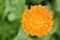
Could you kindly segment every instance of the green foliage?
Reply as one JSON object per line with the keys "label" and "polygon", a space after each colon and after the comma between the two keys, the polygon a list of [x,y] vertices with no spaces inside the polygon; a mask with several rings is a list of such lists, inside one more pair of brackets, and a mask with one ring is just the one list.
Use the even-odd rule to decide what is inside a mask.
{"label": "green foliage", "polygon": [[60,10],[60,0],[57,0],[53,1],[53,3],[57,3],[53,5],[55,10],[59,12]]}
{"label": "green foliage", "polygon": [[26,3],[29,4],[38,4],[44,1],[45,0],[37,0],[39,1],[35,0],[26,0]]}
{"label": "green foliage", "polygon": [[1,21],[0,19],[0,40],[13,40],[11,39],[15,37],[13,36],[16,36],[18,32],[19,26],[19,21],[10,22],[6,21]]}
{"label": "green foliage", "polygon": [[[19,28],[21,24],[20,23],[22,13],[25,7],[25,4],[23,0],[22,1],[20,0],[0,0],[0,40],[13,40],[13,38],[17,35]],[[22,5],[22,3],[23,3],[23,4]]]}

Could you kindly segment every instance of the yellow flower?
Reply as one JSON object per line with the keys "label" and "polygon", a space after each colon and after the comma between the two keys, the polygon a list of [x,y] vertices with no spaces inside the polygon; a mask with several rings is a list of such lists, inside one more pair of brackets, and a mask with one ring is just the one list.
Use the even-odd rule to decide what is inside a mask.
{"label": "yellow flower", "polygon": [[27,33],[28,35],[40,37],[45,36],[52,30],[53,22],[54,24],[53,17],[51,14],[52,13],[48,11],[44,6],[40,5],[37,6],[36,4],[34,7],[33,5],[30,9],[26,9],[23,14],[22,17],[22,25],[23,31]]}

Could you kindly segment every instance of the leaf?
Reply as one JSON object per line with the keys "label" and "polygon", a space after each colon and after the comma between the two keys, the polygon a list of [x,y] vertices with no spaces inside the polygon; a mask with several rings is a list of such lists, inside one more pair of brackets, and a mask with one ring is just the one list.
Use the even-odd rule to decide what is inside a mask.
{"label": "leaf", "polygon": [[5,6],[5,0],[0,0],[0,20],[3,14],[4,14]]}
{"label": "leaf", "polygon": [[20,24],[19,21],[10,22],[6,21],[1,21],[0,19],[0,40],[11,40],[17,35],[19,28]]}
{"label": "leaf", "polygon": [[60,12],[60,0],[55,0],[54,2],[53,0],[53,5],[54,3],[53,8],[56,10],[54,11]]}
{"label": "leaf", "polygon": [[18,19],[17,15],[13,13],[10,13],[8,16],[8,21],[16,21],[14,20]]}

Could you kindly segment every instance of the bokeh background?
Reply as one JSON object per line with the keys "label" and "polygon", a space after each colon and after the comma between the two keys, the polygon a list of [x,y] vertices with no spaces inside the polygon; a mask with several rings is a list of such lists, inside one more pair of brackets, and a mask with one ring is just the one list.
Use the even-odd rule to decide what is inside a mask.
{"label": "bokeh background", "polygon": [[[0,0],[0,40],[60,40],[60,0]],[[52,14],[54,22],[53,30],[46,36],[40,37],[39,38],[35,36],[31,37],[33,36],[27,35],[25,35],[27,34],[23,32],[21,24],[22,15],[23,13],[26,8],[30,9],[30,7],[34,5],[37,5],[40,4],[44,6],[46,6],[47,9],[51,12],[52,12]]]}

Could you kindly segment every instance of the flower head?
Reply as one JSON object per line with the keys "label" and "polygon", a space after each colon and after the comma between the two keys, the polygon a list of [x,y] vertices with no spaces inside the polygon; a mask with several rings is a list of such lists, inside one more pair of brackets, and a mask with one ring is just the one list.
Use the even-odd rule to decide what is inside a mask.
{"label": "flower head", "polygon": [[51,12],[48,11],[44,6],[40,5],[37,6],[36,4],[34,7],[33,5],[30,9],[26,9],[23,14],[22,17],[22,27],[24,31],[25,32],[29,35],[34,36],[38,36],[39,37],[47,35],[52,29],[53,23],[53,15],[52,17]]}

